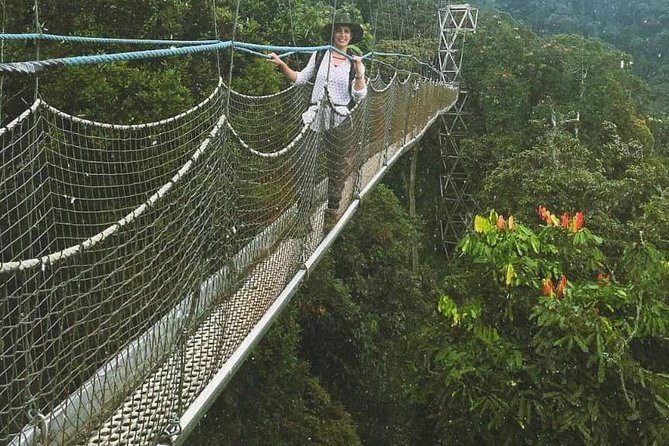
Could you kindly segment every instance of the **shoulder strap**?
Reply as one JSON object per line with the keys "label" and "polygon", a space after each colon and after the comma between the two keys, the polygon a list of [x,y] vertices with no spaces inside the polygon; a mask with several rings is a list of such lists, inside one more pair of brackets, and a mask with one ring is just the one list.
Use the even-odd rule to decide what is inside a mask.
{"label": "shoulder strap", "polygon": [[[349,90],[350,88],[356,73],[355,69],[355,65],[352,60],[350,60],[349,73]],[[348,55],[350,56],[354,55],[350,49],[346,51]]]}
{"label": "shoulder strap", "polygon": [[325,50],[320,50],[316,52],[315,65],[315,69],[317,73],[320,67],[320,65],[325,55]]}
{"label": "shoulder strap", "polygon": [[[351,59],[349,67],[349,75],[348,86],[350,101],[348,105],[349,109],[353,108],[354,104],[352,91],[353,87],[353,81],[355,77],[356,73],[355,69],[355,65]],[[349,56],[353,55],[353,54],[350,49],[346,51]]]}

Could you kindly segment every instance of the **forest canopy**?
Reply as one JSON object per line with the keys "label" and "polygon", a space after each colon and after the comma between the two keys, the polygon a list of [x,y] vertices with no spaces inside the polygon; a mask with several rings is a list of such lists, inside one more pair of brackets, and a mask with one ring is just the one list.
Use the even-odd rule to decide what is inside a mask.
{"label": "forest canopy", "polygon": [[[663,444],[669,440],[669,340],[669,303],[666,292],[669,269],[669,125],[667,121],[667,7],[663,0],[625,1],[498,1],[485,2],[477,33],[466,37],[463,74],[469,94],[466,122],[470,131],[458,141],[477,211],[453,254],[444,257],[437,229],[444,209],[439,180],[443,172],[438,127],[427,134],[417,150],[417,216],[408,213],[410,160],[406,157],[368,201],[285,314],[221,397],[193,437],[192,444],[478,444]],[[4,1],[4,31],[115,37],[192,39],[233,38],[260,44],[322,44],[319,35],[335,5],[313,0],[246,0],[239,2],[199,0],[104,1],[92,0],[39,0],[39,27],[34,23],[34,10],[25,1]],[[288,82],[260,57],[223,53],[180,58],[57,69],[40,75],[39,94],[55,106],[81,116],[110,122],[137,123],[177,114],[209,94],[221,75],[247,94],[267,94],[284,88]],[[433,61],[437,43],[436,11],[444,2],[425,0],[361,0],[341,6],[363,21],[367,35],[360,49],[408,52]],[[5,76],[2,85],[2,122],[20,113],[33,98],[34,79]],[[99,52],[99,47],[54,42],[39,45],[40,58]],[[36,43],[9,43],[2,48],[4,59],[27,60],[36,55]],[[293,57],[292,64],[304,64],[304,57]],[[420,255],[418,266],[412,259],[414,248]]]}
{"label": "forest canopy", "polygon": [[541,35],[549,35],[561,33],[574,34],[597,38],[633,56],[628,62],[633,71],[648,82],[654,94],[653,99],[643,106],[667,114],[669,101],[669,58],[666,51],[669,46],[669,9],[665,0],[643,0],[632,2],[621,0],[555,0],[551,1],[539,0],[487,0],[482,2],[480,6],[491,6],[508,12],[515,18],[523,21]]}

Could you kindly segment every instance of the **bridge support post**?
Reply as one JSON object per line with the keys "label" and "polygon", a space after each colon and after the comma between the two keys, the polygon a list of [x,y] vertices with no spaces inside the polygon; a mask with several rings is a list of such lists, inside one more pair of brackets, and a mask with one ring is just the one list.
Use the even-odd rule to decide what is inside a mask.
{"label": "bridge support post", "polygon": [[471,222],[475,204],[470,192],[471,181],[465,153],[460,148],[459,140],[468,131],[463,116],[468,93],[460,77],[462,65],[465,36],[476,31],[478,16],[478,10],[467,4],[451,4],[439,10],[440,35],[439,40],[439,67],[443,81],[454,84],[459,89],[459,98],[455,106],[441,118],[440,141],[440,151],[442,166],[440,178],[441,205],[438,214],[440,234],[444,251],[447,256],[453,255],[459,239]]}

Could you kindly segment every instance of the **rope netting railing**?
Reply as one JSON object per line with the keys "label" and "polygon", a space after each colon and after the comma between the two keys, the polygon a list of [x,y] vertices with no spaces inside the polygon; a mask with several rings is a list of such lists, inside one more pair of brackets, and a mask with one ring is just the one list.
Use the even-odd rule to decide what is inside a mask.
{"label": "rope netting railing", "polygon": [[[0,444],[156,444],[164,433],[179,425],[178,420],[234,353],[296,274],[310,261],[332,223],[349,209],[397,156],[422,136],[428,126],[454,103],[458,93],[450,86],[412,74],[397,75],[389,81],[371,80],[369,94],[340,126],[303,125],[302,114],[309,104],[310,86],[292,87],[270,96],[249,96],[232,91],[222,81],[210,96],[194,108],[169,119],[140,125],[119,125],[95,122],[69,115],[40,100],[0,132],[0,352]],[[333,183],[340,193],[332,195]]]}

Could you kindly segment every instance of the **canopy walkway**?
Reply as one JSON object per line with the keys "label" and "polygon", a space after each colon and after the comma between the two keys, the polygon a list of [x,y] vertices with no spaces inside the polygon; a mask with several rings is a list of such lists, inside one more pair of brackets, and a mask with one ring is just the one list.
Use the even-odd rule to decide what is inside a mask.
{"label": "canopy walkway", "polygon": [[[119,125],[91,121],[67,114],[38,99],[28,110],[0,131],[0,319],[2,362],[0,373],[0,443],[13,445],[64,444],[142,445],[171,440],[183,442],[194,423],[238,367],[271,322],[386,170],[457,100],[458,92],[452,85],[413,74],[396,74],[391,80],[371,79],[368,97],[351,112],[350,124],[324,131],[303,124],[301,114],[309,105],[309,87],[292,87],[271,96],[250,97],[231,90],[222,82],[200,105],[169,119],[137,125]],[[340,169],[343,192],[330,225],[327,221],[329,168],[334,159]]]}

